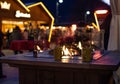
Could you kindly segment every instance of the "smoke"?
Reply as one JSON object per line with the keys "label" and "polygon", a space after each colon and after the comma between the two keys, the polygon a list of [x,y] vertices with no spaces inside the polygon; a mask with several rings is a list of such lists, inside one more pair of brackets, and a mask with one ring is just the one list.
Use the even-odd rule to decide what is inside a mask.
{"label": "smoke", "polygon": [[103,2],[109,5],[110,5],[110,0],[102,0]]}

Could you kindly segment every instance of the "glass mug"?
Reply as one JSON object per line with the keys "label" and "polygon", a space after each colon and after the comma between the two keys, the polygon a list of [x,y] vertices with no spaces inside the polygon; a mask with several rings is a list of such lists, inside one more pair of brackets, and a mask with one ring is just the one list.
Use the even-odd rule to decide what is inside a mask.
{"label": "glass mug", "polygon": [[93,51],[91,47],[85,47],[87,48],[83,48],[82,51],[81,55],[82,57],[82,61],[85,62],[91,62],[92,60],[92,53]]}

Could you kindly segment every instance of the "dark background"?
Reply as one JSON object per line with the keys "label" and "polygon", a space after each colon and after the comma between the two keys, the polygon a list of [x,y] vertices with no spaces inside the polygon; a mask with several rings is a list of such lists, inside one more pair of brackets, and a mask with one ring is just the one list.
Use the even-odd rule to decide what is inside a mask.
{"label": "dark background", "polygon": [[[108,9],[109,7],[109,6],[100,0],[63,0],[63,3],[61,4],[59,4],[59,8],[58,12],[59,10],[59,16],[58,14],[59,18],[59,23],[80,23],[85,21],[85,14],[88,9],[91,13],[91,14],[87,16],[87,22],[89,22],[94,21],[93,12],[98,9]],[[28,4],[42,1],[44,4],[54,17],[55,19],[56,15],[56,1],[58,0],[22,0],[22,2],[25,2],[23,3]]]}

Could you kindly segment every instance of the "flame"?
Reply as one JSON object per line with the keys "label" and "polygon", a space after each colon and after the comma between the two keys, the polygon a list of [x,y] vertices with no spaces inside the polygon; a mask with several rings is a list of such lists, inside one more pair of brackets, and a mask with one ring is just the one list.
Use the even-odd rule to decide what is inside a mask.
{"label": "flame", "polygon": [[71,54],[69,50],[69,49],[64,46],[63,45],[62,52],[62,56],[63,54],[62,59],[67,59],[71,58]]}
{"label": "flame", "polygon": [[69,50],[68,51],[68,47],[67,49],[64,45],[62,49],[63,51],[63,53],[62,54],[66,56],[71,56],[71,54]]}
{"label": "flame", "polygon": [[39,50],[40,52],[44,52],[43,51],[37,44],[37,50]]}
{"label": "flame", "polygon": [[73,55],[71,56],[75,55],[75,52],[70,53]]}
{"label": "flame", "polygon": [[82,50],[82,46],[81,42],[79,42],[77,47]]}
{"label": "flame", "polygon": [[89,29],[93,29],[94,27],[89,25],[85,26]]}
{"label": "flame", "polygon": [[78,55],[78,52],[76,50],[72,50],[71,53],[72,56],[77,55]]}
{"label": "flame", "polygon": [[70,58],[70,56],[62,56],[62,59],[66,59]]}
{"label": "flame", "polygon": [[[63,58],[62,57],[61,62],[66,63],[67,63],[71,60],[69,59],[67,59]],[[65,56],[64,55],[64,57],[65,57]]]}

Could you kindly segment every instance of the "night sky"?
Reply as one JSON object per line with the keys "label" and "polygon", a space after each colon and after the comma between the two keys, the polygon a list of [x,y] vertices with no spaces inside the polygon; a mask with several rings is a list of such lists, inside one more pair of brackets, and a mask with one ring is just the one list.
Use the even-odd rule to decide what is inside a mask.
{"label": "night sky", "polygon": [[[87,15],[87,20],[91,22],[91,21],[95,20],[93,18],[93,14],[94,10],[99,9],[108,9],[109,7],[109,6],[100,0],[63,0],[63,3],[61,4],[59,4],[59,23],[74,23],[79,22],[77,23],[84,21],[85,12],[88,10],[92,13],[88,16]],[[25,3],[38,2],[42,1],[44,4],[54,17],[55,19],[56,15],[56,0],[21,0]]]}

